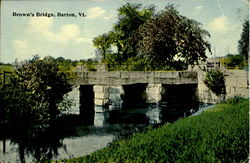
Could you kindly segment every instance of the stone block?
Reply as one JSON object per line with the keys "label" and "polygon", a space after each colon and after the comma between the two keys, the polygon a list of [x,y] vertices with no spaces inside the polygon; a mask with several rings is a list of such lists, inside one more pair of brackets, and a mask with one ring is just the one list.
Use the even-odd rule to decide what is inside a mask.
{"label": "stone block", "polygon": [[129,79],[130,77],[130,72],[121,72],[121,78],[124,79]]}
{"label": "stone block", "polygon": [[154,81],[155,84],[173,84],[173,79],[171,78],[155,78]]}
{"label": "stone block", "polygon": [[86,77],[91,78],[97,78],[99,76],[99,72],[92,71],[88,71],[90,72],[87,72]]}
{"label": "stone block", "polygon": [[108,104],[109,100],[107,99],[96,99],[94,100],[95,104],[95,105],[99,106],[103,106]]}
{"label": "stone block", "polygon": [[154,78],[155,74],[154,72],[144,72],[145,77],[150,78]]}
{"label": "stone block", "polygon": [[147,78],[144,76],[144,72],[130,72],[130,79],[138,79]]}
{"label": "stone block", "polygon": [[202,84],[198,84],[198,90],[201,91],[208,91],[209,90],[207,86],[203,83]]}
{"label": "stone block", "polygon": [[147,88],[146,89],[146,93],[160,93],[162,89],[162,85],[160,84],[148,84]]}
{"label": "stone block", "polygon": [[187,78],[183,79],[179,78],[175,78],[173,79],[172,80],[172,84],[197,84],[198,80],[197,82],[197,79],[193,78]]}
{"label": "stone block", "polygon": [[86,83],[87,85],[90,84],[99,84],[100,83],[100,79],[94,78],[87,78],[88,83]]}
{"label": "stone block", "polygon": [[150,103],[156,103],[160,101],[162,96],[160,95],[162,94],[147,94],[147,102]]}
{"label": "stone block", "polygon": [[245,87],[246,89],[247,85],[247,79],[245,75],[244,76],[240,75],[236,75],[234,76],[228,76],[225,78],[225,82],[226,86],[242,87]]}
{"label": "stone block", "polygon": [[245,98],[249,97],[249,89],[247,88],[231,87],[227,87],[227,92],[226,97],[228,98],[236,96],[238,96],[247,97]]}
{"label": "stone block", "polygon": [[111,78],[117,78],[117,79],[121,77],[121,72],[108,72],[108,77]]}
{"label": "stone block", "polygon": [[155,72],[155,77],[158,78],[172,78],[170,79],[174,78],[178,78],[179,76],[179,72]]}
{"label": "stone block", "polygon": [[95,98],[98,99],[105,99],[109,97],[109,93],[108,92],[102,93],[95,92]]}
{"label": "stone block", "polygon": [[111,72],[99,72],[99,76],[98,77],[103,79],[104,77],[104,79],[109,77],[109,73]]}
{"label": "stone block", "polygon": [[109,92],[109,85],[94,85],[94,92],[97,93],[105,93]]}
{"label": "stone block", "polygon": [[194,71],[181,71],[183,72],[179,72],[180,79],[181,78],[196,78],[197,80],[197,77],[198,73]]}

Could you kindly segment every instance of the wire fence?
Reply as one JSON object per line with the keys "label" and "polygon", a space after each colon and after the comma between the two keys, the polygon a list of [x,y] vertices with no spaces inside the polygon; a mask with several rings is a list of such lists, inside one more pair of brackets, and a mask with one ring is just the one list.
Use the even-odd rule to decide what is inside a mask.
{"label": "wire fence", "polygon": [[2,85],[5,85],[9,83],[10,83],[10,78],[13,72],[4,71],[1,73],[0,71],[0,82],[1,80],[0,84]]}

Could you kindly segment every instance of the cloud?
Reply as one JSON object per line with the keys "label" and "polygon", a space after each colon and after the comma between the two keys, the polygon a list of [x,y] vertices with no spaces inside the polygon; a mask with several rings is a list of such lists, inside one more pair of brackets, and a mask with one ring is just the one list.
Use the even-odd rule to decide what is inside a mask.
{"label": "cloud", "polygon": [[90,19],[95,18],[96,18],[101,16],[105,14],[106,12],[106,10],[105,10],[100,7],[95,7],[88,10],[87,18],[92,18]]}
{"label": "cloud", "polygon": [[33,55],[37,54],[43,57],[49,55],[56,57],[62,56],[62,57],[74,59],[85,58],[89,58],[92,54],[86,53],[95,50],[92,46],[92,39],[84,36],[80,28],[77,24],[64,24],[60,26],[55,26],[57,25],[53,23],[53,19],[49,18],[33,18],[35,19],[30,19],[27,25],[22,28],[26,29],[23,34],[26,38],[18,38],[12,42],[12,47],[14,58],[18,58],[18,60],[24,60],[29,58]]}
{"label": "cloud", "polygon": [[217,17],[210,22],[208,26],[209,28],[210,29],[215,32],[219,32],[223,33],[228,32],[229,29],[228,24],[226,21],[227,21],[226,17],[222,16],[218,17]]}
{"label": "cloud", "polygon": [[38,47],[34,47],[32,43],[28,40],[14,40],[13,43],[13,50],[14,54],[13,58],[18,58],[20,60],[24,60],[30,58],[28,57],[36,54],[38,54],[39,49]]}
{"label": "cloud", "polygon": [[74,41],[78,42],[82,42],[91,39],[85,38],[80,38],[80,29],[78,25],[74,24],[66,24],[60,27],[58,32],[52,32],[51,29],[53,27],[53,23],[51,18],[38,18],[34,19],[31,19],[29,26],[26,32],[29,33],[35,37],[39,37],[41,39],[46,39],[47,41],[60,42]]}
{"label": "cloud", "polygon": [[204,6],[196,6],[194,9],[193,14],[196,15],[200,13],[202,11],[203,7]]}
{"label": "cloud", "polygon": [[201,11],[203,7],[204,6],[197,6],[196,5],[195,10]]}
{"label": "cloud", "polygon": [[77,42],[92,42],[92,39],[88,38],[79,38],[81,37],[77,38],[74,40]]}
{"label": "cloud", "polygon": [[74,24],[68,24],[63,26],[62,25],[60,33],[55,37],[59,37],[57,38],[64,40],[75,38],[77,38],[79,36],[80,32],[79,26],[78,26]]}
{"label": "cloud", "polygon": [[27,41],[21,40],[15,40],[14,43],[14,47],[18,49],[27,49],[28,48],[28,44]]}
{"label": "cloud", "polygon": [[105,16],[104,19],[108,20],[112,19],[116,17],[115,15],[108,15],[110,16]]}
{"label": "cloud", "polygon": [[51,18],[43,17],[39,17],[37,18],[32,18],[29,23],[29,28],[35,31],[42,32],[49,30],[49,28],[50,28],[52,24],[52,20]]}

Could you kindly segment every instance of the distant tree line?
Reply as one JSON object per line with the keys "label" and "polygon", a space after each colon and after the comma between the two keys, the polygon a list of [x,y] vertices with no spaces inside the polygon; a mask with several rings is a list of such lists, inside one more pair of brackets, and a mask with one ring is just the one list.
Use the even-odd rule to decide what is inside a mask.
{"label": "distant tree line", "polygon": [[62,57],[55,58],[51,56],[47,56],[42,59],[46,60],[50,60],[48,61],[53,62],[58,65],[59,70],[61,71],[68,72],[73,71],[78,67],[76,66],[81,66],[85,68],[87,70],[92,71],[96,71],[96,66],[98,62],[97,59],[92,58],[86,59],[76,60],[66,59]]}

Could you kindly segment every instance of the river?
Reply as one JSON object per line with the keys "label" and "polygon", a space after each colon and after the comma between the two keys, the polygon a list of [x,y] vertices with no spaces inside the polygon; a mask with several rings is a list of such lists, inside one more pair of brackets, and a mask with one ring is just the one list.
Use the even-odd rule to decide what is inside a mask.
{"label": "river", "polygon": [[106,146],[115,139],[121,137],[125,137],[132,134],[132,133],[144,131],[149,126],[156,127],[167,122],[173,122],[180,118],[190,115],[199,109],[202,106],[198,104],[185,106],[186,101],[181,102],[177,101],[170,107],[164,102],[158,104],[138,105],[137,104],[125,107],[127,108],[110,106],[110,108],[104,108],[95,106],[95,112],[91,122],[87,124],[83,123],[79,117],[79,88],[75,88],[72,92],[69,93],[69,98],[73,100],[74,105],[69,110],[65,111],[61,118],[61,122],[56,127],[52,129],[44,135],[30,140],[21,139],[15,140],[12,136],[4,137],[0,135],[0,163],[5,162],[5,163],[22,162],[33,162],[39,159],[48,158],[57,160],[59,159],[76,157],[90,154],[91,153]]}

